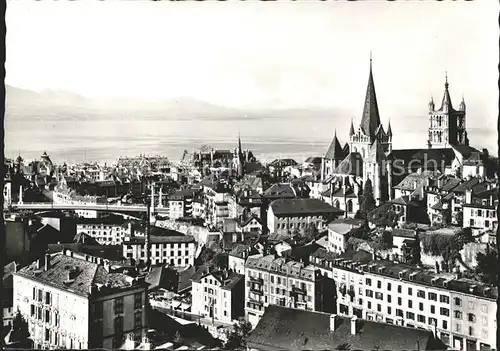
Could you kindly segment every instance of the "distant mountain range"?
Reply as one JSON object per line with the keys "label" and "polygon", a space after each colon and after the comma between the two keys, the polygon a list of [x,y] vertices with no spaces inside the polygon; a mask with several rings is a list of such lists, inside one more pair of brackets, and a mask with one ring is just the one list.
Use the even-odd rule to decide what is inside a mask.
{"label": "distant mountain range", "polygon": [[100,116],[111,119],[117,118],[122,119],[133,118],[160,119],[191,119],[195,118],[212,119],[232,119],[236,120],[249,119],[256,120],[262,118],[287,118],[291,119],[302,118],[338,118],[342,120],[346,117],[346,112],[336,111],[329,109],[316,109],[312,110],[304,109],[238,109],[219,106],[191,98],[183,97],[168,100],[152,101],[145,101],[137,99],[120,98],[102,99],[87,98],[71,92],[48,90],[37,92],[6,85],[6,119],[12,118],[57,119],[69,119],[78,118],[91,119]]}

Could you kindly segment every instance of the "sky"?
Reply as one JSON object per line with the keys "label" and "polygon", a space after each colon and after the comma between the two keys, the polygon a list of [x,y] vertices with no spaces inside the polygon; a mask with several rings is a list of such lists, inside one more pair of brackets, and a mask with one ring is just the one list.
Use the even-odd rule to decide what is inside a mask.
{"label": "sky", "polygon": [[493,0],[466,2],[403,1],[391,2],[380,1],[352,2],[339,1],[319,2],[188,2],[116,1],[86,2],[8,0],[6,16],[6,84],[36,91],[47,89],[66,90],[90,97],[132,97],[150,100],[189,97],[223,106],[243,108],[329,108],[350,106],[357,111],[362,108],[368,75],[369,59],[372,50],[375,85],[383,123],[392,118],[425,113],[430,96],[438,101],[442,98],[445,70],[448,74],[452,98],[457,106],[463,94],[477,126],[496,122],[498,94],[498,2]]}

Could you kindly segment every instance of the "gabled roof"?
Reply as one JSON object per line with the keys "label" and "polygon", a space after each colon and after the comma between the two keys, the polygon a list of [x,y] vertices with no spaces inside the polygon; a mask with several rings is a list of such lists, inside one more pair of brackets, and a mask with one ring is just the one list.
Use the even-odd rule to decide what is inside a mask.
{"label": "gabled roof", "polygon": [[379,114],[378,105],[376,97],[374,82],[373,78],[371,60],[370,61],[370,68],[366,94],[361,123],[361,128],[365,134],[371,137],[374,137],[376,133],[376,130],[379,126],[381,124]]}
{"label": "gabled roof", "polygon": [[[28,266],[21,269],[17,274],[32,280],[44,283],[44,284],[64,290],[69,290],[74,293],[83,296],[88,296],[90,293],[90,288],[95,284],[103,285],[108,284],[110,289],[127,289],[137,284],[137,281],[126,275],[121,273],[113,273],[109,271],[102,265],[90,260],[86,260],[81,254],[73,253],[73,257],[63,253],[59,253],[51,256],[50,260],[50,264],[47,270],[44,268],[38,270],[36,261]],[[69,279],[70,271],[74,274],[73,278]]]}
{"label": "gabled roof", "polygon": [[334,171],[333,174],[344,175],[354,175],[361,176],[363,173],[363,160],[360,154],[356,152],[351,152],[353,153],[348,154],[346,158],[340,163]]}
{"label": "gabled roof", "polygon": [[326,159],[339,160],[344,158],[344,153],[336,134],[336,130],[335,133],[331,143],[327,151],[324,156]]}
{"label": "gabled roof", "polygon": [[278,199],[273,201],[270,205],[274,214],[278,216],[297,215],[303,215],[338,214],[343,213],[343,211],[335,208],[324,202],[318,199],[306,198],[308,199]]}
{"label": "gabled roof", "polygon": [[[307,311],[274,305],[270,305],[266,309],[257,326],[250,334],[247,341],[250,348],[257,348],[269,350],[333,350],[347,344],[351,350],[373,350],[374,348],[382,350],[412,350],[418,348],[422,350],[432,348],[433,335],[431,331],[398,326],[358,319],[356,323],[358,331],[355,335],[351,335],[351,319],[339,316],[335,316],[335,331],[330,331],[330,321],[331,315],[326,313]],[[438,346],[442,348],[442,343]]]}

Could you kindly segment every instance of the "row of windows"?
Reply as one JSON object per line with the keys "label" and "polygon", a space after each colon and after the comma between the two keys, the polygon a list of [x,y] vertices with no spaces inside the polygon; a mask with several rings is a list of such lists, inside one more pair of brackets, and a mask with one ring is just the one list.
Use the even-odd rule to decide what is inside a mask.
{"label": "row of windows", "polygon": [[32,304],[30,306],[30,315],[31,317],[48,324],[51,324],[57,327],[58,326],[60,325],[60,317],[58,313],[56,312],[52,312],[48,309],[44,309],[40,306],[36,306]]}
{"label": "row of windows", "polygon": [[44,291],[35,287],[33,287],[33,293],[32,297],[34,301],[37,301],[46,304],[50,305],[52,302],[52,294],[49,292],[45,292],[44,294]]}
{"label": "row of windows", "polygon": [[[469,220],[469,225],[472,227],[477,226],[481,226],[481,221],[472,219]],[[483,225],[485,228],[489,228],[491,223],[492,228],[494,226],[496,222],[494,221],[490,222],[489,220],[484,220]]]}

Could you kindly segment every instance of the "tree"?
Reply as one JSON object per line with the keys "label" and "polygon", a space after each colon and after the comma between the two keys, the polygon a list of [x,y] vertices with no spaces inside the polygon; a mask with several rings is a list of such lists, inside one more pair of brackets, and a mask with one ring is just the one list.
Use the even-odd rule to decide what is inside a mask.
{"label": "tree", "polygon": [[360,215],[366,218],[367,214],[376,207],[376,204],[374,198],[372,184],[370,179],[367,179],[364,185],[362,200],[360,208]]}
{"label": "tree", "polygon": [[496,250],[492,249],[488,246],[485,253],[478,252],[476,257],[477,263],[476,272],[480,277],[483,282],[497,286],[498,284],[498,276],[499,272],[498,259],[498,254]]}
{"label": "tree", "polygon": [[384,231],[381,236],[377,237],[375,241],[374,248],[377,250],[387,250],[392,248],[393,246],[393,237],[391,233],[392,232]]}
{"label": "tree", "polygon": [[226,345],[226,349],[234,350],[235,349],[241,349],[246,347],[247,343],[247,339],[249,334],[252,329],[251,323],[244,320],[240,320],[239,322],[234,324],[233,330],[229,336]]}
{"label": "tree", "polygon": [[30,335],[28,327],[28,323],[21,314],[19,310],[17,310],[12,322],[11,331],[12,329],[11,338],[11,342],[18,343],[26,343]]}

